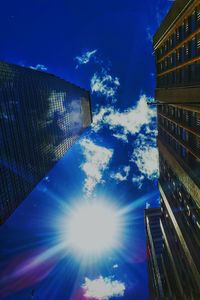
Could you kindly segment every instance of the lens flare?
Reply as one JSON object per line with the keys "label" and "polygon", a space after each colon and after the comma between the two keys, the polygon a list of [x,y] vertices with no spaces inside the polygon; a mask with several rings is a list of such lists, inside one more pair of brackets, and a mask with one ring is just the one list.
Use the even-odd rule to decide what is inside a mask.
{"label": "lens flare", "polygon": [[119,242],[121,229],[120,227],[121,223],[120,218],[118,214],[116,209],[108,204],[95,202],[90,201],[80,205],[71,210],[71,212],[67,222],[67,243],[71,249],[80,253],[89,255],[102,254],[108,251],[113,250],[119,246]]}

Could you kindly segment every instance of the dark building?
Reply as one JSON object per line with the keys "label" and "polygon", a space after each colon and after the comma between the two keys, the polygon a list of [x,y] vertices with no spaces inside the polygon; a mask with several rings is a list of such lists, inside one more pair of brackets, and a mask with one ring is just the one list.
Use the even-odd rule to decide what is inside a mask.
{"label": "dark building", "polygon": [[[150,299],[200,299],[200,0],[176,0],[154,37],[154,47],[156,59],[157,75],[157,85],[155,95],[158,111],[158,142],[160,175],[159,184],[161,199],[161,213],[159,220],[162,237],[162,248],[159,255],[154,254],[150,248],[151,255],[148,256],[149,264],[156,260],[158,265],[162,265],[156,270],[151,268],[149,272],[150,294]],[[160,279],[162,290],[162,295],[158,284]],[[148,240],[151,228],[147,232]]]}
{"label": "dark building", "polygon": [[162,251],[162,247],[163,243],[162,238],[162,234],[160,226],[160,222],[161,212],[160,208],[150,208],[145,210],[145,221],[147,236],[147,259],[148,263],[149,283],[149,289],[150,299],[159,299],[162,295],[163,297],[163,284],[161,276],[163,275],[163,271],[162,256],[161,257]]}
{"label": "dark building", "polygon": [[54,165],[65,153],[69,148],[80,136],[84,129],[90,125],[92,117],[91,115],[90,98],[89,92],[53,75],[46,73],[2,62],[0,62],[0,222],[2,224],[32,190],[37,183],[43,178]]}

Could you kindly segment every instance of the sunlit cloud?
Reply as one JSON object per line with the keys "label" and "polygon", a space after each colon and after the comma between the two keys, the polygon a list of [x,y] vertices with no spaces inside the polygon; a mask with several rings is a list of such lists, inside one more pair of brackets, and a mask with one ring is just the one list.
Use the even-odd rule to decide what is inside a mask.
{"label": "sunlit cloud", "polygon": [[140,131],[142,126],[149,124],[151,121],[155,116],[155,111],[149,108],[147,104],[147,98],[145,95],[141,96],[135,107],[133,107],[123,112],[117,111],[116,110],[111,114],[105,116],[105,120],[109,125],[110,129],[114,129],[119,128],[125,134],[130,134],[134,135]]}
{"label": "sunlit cloud", "polygon": [[112,135],[117,139],[123,141],[124,143],[128,143],[128,138],[126,134],[120,133],[113,133]]}
{"label": "sunlit cloud", "polygon": [[97,49],[95,49],[90,51],[86,51],[79,56],[76,56],[75,59],[77,61],[76,70],[80,65],[84,65],[87,64],[92,61],[97,65],[100,70],[94,73],[91,78],[90,82],[91,92],[96,94],[97,96],[101,96],[114,102],[118,99],[116,99],[117,94],[120,84],[119,78],[117,76],[113,76],[110,72],[110,67],[106,66],[105,62],[96,55]]}
{"label": "sunlit cloud", "polygon": [[147,102],[149,98],[145,95],[141,95],[136,105],[124,111],[117,110],[113,107],[101,107],[99,111],[95,113],[93,121],[94,121],[92,126],[93,130],[97,132],[98,130],[102,129],[105,125],[109,127],[109,129],[120,135],[119,138],[121,139],[122,134],[126,136],[128,134],[134,135],[140,132],[143,126],[151,123],[156,116],[156,110],[148,106]]}
{"label": "sunlit cloud", "polygon": [[151,28],[149,27],[147,27],[146,30],[147,36],[147,40],[151,42],[152,44],[153,40],[153,33]]}
{"label": "sunlit cloud", "polygon": [[145,178],[152,180],[157,179],[159,174],[158,161],[158,153],[156,139],[157,136],[156,119],[155,119],[148,125],[143,129],[143,131],[138,134],[136,139],[134,143],[134,148],[132,156],[130,161],[134,163],[137,167],[141,174],[141,175],[134,177],[133,177],[132,181],[139,184],[138,187],[141,188],[141,184],[142,184]]}
{"label": "sunlit cloud", "polygon": [[149,179],[151,180],[159,178],[158,177],[158,151],[156,147],[155,147],[147,145],[139,147],[135,149],[134,150],[132,160],[137,166],[140,172],[144,175]]}
{"label": "sunlit cloud", "polygon": [[104,69],[103,69],[99,72],[95,73],[91,79],[91,84],[90,82],[91,88],[91,92],[97,94],[97,96],[102,96],[108,99],[111,99],[114,103],[116,100],[116,98],[118,90],[120,85],[119,78],[108,73],[108,71]]}
{"label": "sunlit cloud", "polygon": [[130,170],[130,166],[125,166],[121,168],[120,169],[119,171],[115,173],[111,173],[111,178],[115,179],[115,180],[120,182],[125,181],[128,179],[129,174]]}
{"label": "sunlit cloud", "polygon": [[[91,92],[103,97],[111,100],[110,105],[97,107],[96,111],[93,114],[92,132],[97,132],[106,128],[110,130],[111,135],[118,140],[124,143],[129,143],[129,138],[134,136],[134,143],[132,144],[134,149],[132,156],[129,158],[129,162],[134,163],[137,167],[140,174],[134,175],[132,177],[132,182],[140,190],[146,178],[152,180],[158,177],[158,168],[156,144],[156,136],[157,132],[156,127],[156,111],[155,107],[150,106],[146,103],[155,100],[151,97],[147,97],[145,94],[141,95],[135,105],[124,110],[117,109],[112,103],[116,101],[120,83],[119,78],[110,74],[109,68],[105,68],[102,61],[101,64],[101,69],[93,74],[91,81]],[[95,163],[95,155],[91,162],[91,153],[88,155],[89,163],[86,158],[86,162],[82,164],[81,168],[85,172],[86,176],[84,187],[87,192],[93,191],[97,183],[103,183],[103,175],[104,169],[108,167],[110,156],[101,162],[100,155],[95,149],[96,156],[98,161]],[[122,182],[128,180],[130,170],[130,166],[125,166],[125,169],[120,169],[115,172],[110,171],[110,177],[114,179],[118,182]],[[77,59],[82,63],[88,63],[93,56],[95,63],[97,60],[96,55],[96,49],[85,53]],[[147,27],[147,37],[152,40],[151,28]],[[149,159],[148,155],[152,155],[151,159]]]}
{"label": "sunlit cloud", "polygon": [[93,122],[91,126],[93,131],[96,132],[100,131],[105,125],[109,126],[109,124],[107,124],[105,118],[106,116],[111,114],[114,113],[114,108],[111,106],[101,106],[99,110],[98,108],[93,114]]}
{"label": "sunlit cloud", "polygon": [[88,279],[90,278],[85,278],[85,282],[82,287],[84,290],[84,295],[85,299],[92,298],[99,300],[108,300],[113,297],[120,297],[124,296],[125,289],[125,285],[123,282],[116,280],[112,280],[112,278],[108,277],[104,277],[100,276],[99,278],[92,280]]}
{"label": "sunlit cloud", "polygon": [[77,62],[76,68],[77,68],[81,65],[82,65],[86,64],[90,62],[91,58],[93,58],[97,51],[97,49],[95,49],[91,51],[87,51],[81,54],[83,55],[79,56],[76,56],[75,59]]}
{"label": "sunlit cloud", "polygon": [[146,209],[150,208],[150,206],[151,206],[149,202],[146,202]]}
{"label": "sunlit cloud", "polygon": [[[158,177],[158,158],[156,140],[157,133],[156,122],[156,109],[148,105],[147,102],[152,100],[152,98],[142,94],[135,106],[131,107],[124,111],[117,110],[112,106],[105,106],[100,108],[94,115],[92,127],[92,131],[97,132],[106,127],[111,131],[111,133],[115,138],[124,142],[128,142],[129,136],[134,136],[135,139],[133,145],[134,149],[133,154],[130,159],[130,161],[135,163],[141,174],[133,176],[132,181],[140,190],[142,186],[145,178],[152,180]],[[119,171],[115,174],[111,173],[111,177],[122,181],[126,179],[126,175],[122,175]]]}
{"label": "sunlit cloud", "polygon": [[144,175],[137,175],[139,176],[134,175],[132,179],[133,184],[134,184],[139,188],[137,189],[141,189],[141,188],[143,184],[144,179],[145,179]]}
{"label": "sunlit cloud", "polygon": [[83,152],[85,159],[85,161],[81,164],[81,168],[84,172],[86,176],[84,183],[84,188],[86,192],[86,193],[90,193],[94,190],[95,186],[99,183],[103,183],[103,179],[102,179],[104,171],[107,169],[111,159],[113,155],[113,149],[109,149],[105,147],[97,145],[90,140],[90,139],[85,138],[81,140],[80,144],[82,147]]}
{"label": "sunlit cloud", "polygon": [[119,266],[120,265],[117,264],[113,265],[113,269],[117,269]]}
{"label": "sunlit cloud", "polygon": [[48,68],[42,64],[38,64],[34,67],[35,66],[30,66],[31,69],[45,72],[49,69]]}

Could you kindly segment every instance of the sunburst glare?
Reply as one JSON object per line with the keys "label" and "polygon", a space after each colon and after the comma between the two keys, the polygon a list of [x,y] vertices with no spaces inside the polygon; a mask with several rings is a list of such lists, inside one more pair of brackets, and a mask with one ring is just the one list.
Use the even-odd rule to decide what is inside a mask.
{"label": "sunburst glare", "polygon": [[71,208],[68,214],[66,219],[65,224],[66,229],[62,235],[62,239],[66,241],[66,246],[74,253],[79,256],[97,256],[102,255],[110,251],[118,249],[120,245],[122,229],[123,225],[122,218],[118,213],[117,208],[105,202],[99,201],[87,201],[75,206]]}

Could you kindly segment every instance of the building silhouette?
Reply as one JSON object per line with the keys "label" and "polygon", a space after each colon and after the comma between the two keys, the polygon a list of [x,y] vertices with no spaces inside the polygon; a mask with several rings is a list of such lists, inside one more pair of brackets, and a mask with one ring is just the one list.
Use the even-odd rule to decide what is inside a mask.
{"label": "building silhouette", "polygon": [[84,129],[90,125],[92,119],[89,92],[53,75],[23,67],[2,62],[0,62],[0,223],[3,223],[32,190],[35,186],[48,172],[70,147],[80,136]]}
{"label": "building silhouette", "polygon": [[[200,299],[200,0],[176,0],[161,25],[154,37],[154,45],[157,73],[157,85],[155,95],[158,114],[158,142],[160,175],[159,183],[161,206],[156,213],[148,209],[145,213],[145,220],[147,231],[148,258],[149,272],[150,299]],[[148,225],[150,220],[156,223],[155,227]],[[157,236],[159,236],[159,245],[155,246]],[[160,231],[162,239],[162,246],[160,249]]]}

